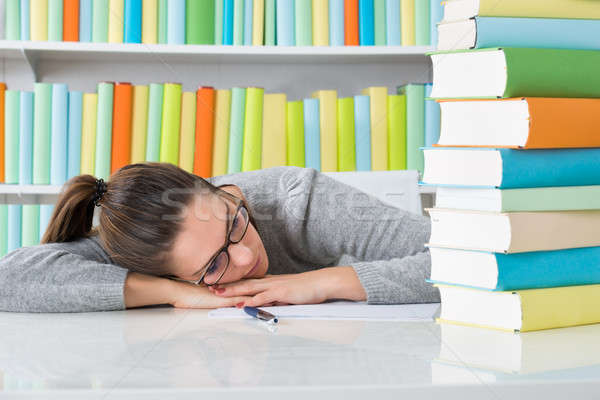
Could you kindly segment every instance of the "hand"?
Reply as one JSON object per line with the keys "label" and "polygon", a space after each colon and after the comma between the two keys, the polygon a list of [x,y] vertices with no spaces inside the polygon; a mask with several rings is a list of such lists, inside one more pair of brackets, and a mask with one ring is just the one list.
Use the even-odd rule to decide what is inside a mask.
{"label": "hand", "polygon": [[236,296],[226,297],[218,296],[213,293],[205,286],[201,286],[186,282],[175,281],[171,281],[169,292],[169,303],[177,308],[187,308],[210,309],[224,307],[232,307],[244,302],[250,300],[250,297],[244,296]]}

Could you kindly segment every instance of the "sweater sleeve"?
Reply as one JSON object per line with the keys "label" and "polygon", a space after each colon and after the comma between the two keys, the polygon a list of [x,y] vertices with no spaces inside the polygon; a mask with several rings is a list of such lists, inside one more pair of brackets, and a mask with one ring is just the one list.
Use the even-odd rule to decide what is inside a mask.
{"label": "sweater sleeve", "polygon": [[45,244],[16,249],[0,260],[0,310],[18,312],[78,312],[120,310],[124,309],[124,285],[128,270],[111,263],[93,239],[85,238],[74,242]]}

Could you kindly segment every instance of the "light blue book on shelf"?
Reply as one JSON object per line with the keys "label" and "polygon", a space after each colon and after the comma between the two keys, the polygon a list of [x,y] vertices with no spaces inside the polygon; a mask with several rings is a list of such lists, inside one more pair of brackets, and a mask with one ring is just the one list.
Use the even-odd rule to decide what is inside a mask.
{"label": "light blue book on shelf", "polygon": [[125,16],[124,39],[124,43],[141,43],[142,19],[142,0],[125,0]]}
{"label": "light blue book on shelf", "polygon": [[19,135],[19,183],[25,185],[32,184],[33,170],[33,120],[34,98],[33,92],[22,91],[20,94],[20,112]]}
{"label": "light blue book on shelf", "polygon": [[374,45],[374,0],[359,0],[359,42],[361,46],[369,45]]}
{"label": "light blue book on shelf", "polygon": [[16,204],[11,204],[7,206],[8,210],[8,219],[7,242],[7,252],[10,252],[16,249],[21,247],[21,236],[22,214],[22,205]]}
{"label": "light blue book on shelf", "polygon": [[7,254],[8,234],[8,204],[0,204],[0,258]]}
{"label": "light blue book on shelf", "polygon": [[228,162],[228,173],[241,172],[242,166],[243,137],[244,129],[245,115],[246,89],[238,87],[232,88],[231,111],[231,117],[229,137]]}
{"label": "light blue book on shelf", "polygon": [[92,42],[92,23],[93,19],[92,14],[92,0],[80,0],[79,21],[79,42]]}
{"label": "light blue book on shelf", "polygon": [[401,29],[400,6],[400,0],[385,0],[386,12],[386,45],[392,45],[397,46],[401,45]]}
{"label": "light blue book on shelf", "polygon": [[233,45],[234,9],[234,0],[223,0],[223,30],[222,45]]}
{"label": "light blue book on shelf", "polygon": [[320,137],[320,124],[319,99],[303,99],[304,126],[305,140],[305,166],[308,168],[313,168],[319,171],[321,170]]}
{"label": "light blue book on shelf", "polygon": [[167,3],[167,44],[185,44],[185,14],[186,4],[185,0],[169,0]]}
{"label": "light blue book on shelf", "polygon": [[68,90],[66,84],[57,83],[52,86],[52,95],[51,134],[50,180],[50,184],[55,185],[61,185],[65,183],[67,176],[67,155],[68,99]]}
{"label": "light blue book on shelf", "polygon": [[253,45],[252,44],[253,20],[253,0],[245,0],[244,11],[244,39],[243,44],[249,46]]}
{"label": "light blue book on shelf", "polygon": [[40,235],[40,241],[43,236],[45,232],[51,218],[53,210],[54,210],[54,204],[44,204],[40,205],[40,214],[39,221],[40,225],[39,229]]}
{"label": "light blue book on shelf", "polygon": [[24,247],[37,245],[40,240],[40,205],[24,204],[22,207],[22,217],[21,240],[21,246]]}
{"label": "light blue book on shelf", "polygon": [[69,179],[80,174],[81,152],[82,117],[82,106],[83,92],[79,91],[69,92],[68,140],[67,157],[67,179]]}
{"label": "light blue book on shelf", "polygon": [[30,0],[21,0],[20,3],[20,40],[30,40]]}
{"label": "light blue book on shelf", "polygon": [[331,46],[344,46],[345,42],[344,27],[344,0],[329,0],[329,38]]}
{"label": "light blue book on shelf", "polygon": [[430,7],[430,35],[431,45],[435,47],[437,46],[438,38],[438,33],[437,24],[441,22],[443,18],[443,4],[442,0],[431,0]]}
{"label": "light blue book on shelf", "polygon": [[475,21],[477,28],[476,43],[475,48],[495,47],[499,46],[506,47],[549,48],[592,50],[600,50],[600,41],[598,37],[600,30],[600,20],[584,20],[537,18],[510,18],[476,17]]}
{"label": "light blue book on shelf", "polygon": [[357,171],[371,171],[371,149],[370,98],[369,96],[357,95],[354,99],[355,129],[356,162]]}
{"label": "light blue book on shelf", "polygon": [[293,0],[277,0],[276,5],[276,41],[278,46],[295,46],[295,19],[294,14],[295,8]]}
{"label": "light blue book on shelf", "polygon": [[434,100],[428,99],[430,96],[432,88],[432,83],[425,84],[425,146],[429,147],[438,142],[440,133],[440,120],[441,114],[440,105]]}
{"label": "light blue book on shelf", "polygon": [[[507,254],[483,252],[494,255],[498,270],[497,287],[492,291],[507,291],[581,285],[600,284],[600,247],[587,247],[561,250],[518,253]],[[453,283],[451,282],[438,282],[430,280],[428,282],[443,283]]]}

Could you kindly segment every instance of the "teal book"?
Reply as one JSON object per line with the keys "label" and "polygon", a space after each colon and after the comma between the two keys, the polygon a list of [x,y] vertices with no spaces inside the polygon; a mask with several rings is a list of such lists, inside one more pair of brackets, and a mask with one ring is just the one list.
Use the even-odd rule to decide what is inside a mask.
{"label": "teal book", "polygon": [[52,95],[51,128],[51,147],[50,170],[50,184],[55,185],[61,185],[65,183],[67,178],[67,163],[68,159],[67,154],[68,126],[67,128],[68,116],[68,92],[66,84],[53,84]]}
{"label": "teal book", "polygon": [[240,46],[244,44],[244,0],[233,0],[234,4],[233,15],[233,45]]}
{"label": "teal book", "polygon": [[[264,35],[265,45],[270,46],[276,45],[276,15],[275,6],[276,0],[265,0]],[[307,0],[297,0],[296,4],[298,3]],[[311,40],[310,44],[312,45],[312,30],[311,33]],[[312,13],[310,16],[312,22]],[[308,0],[309,2],[313,0]]]}
{"label": "teal book", "polygon": [[331,46],[344,46],[344,0],[329,0],[329,38]]}
{"label": "teal book", "polygon": [[79,42],[91,42],[92,40],[93,11],[92,0],[80,0],[79,26]]}
{"label": "teal book", "polygon": [[[30,40],[31,31],[30,26],[30,0],[20,0],[20,23],[21,35],[20,40]],[[91,23],[90,26],[91,28]]]}
{"label": "teal book", "polygon": [[69,109],[68,114],[68,140],[67,161],[68,165],[67,170],[67,179],[69,179],[80,174],[81,156],[82,123],[83,103],[83,92],[79,91],[71,91],[69,94],[68,105]]}
{"label": "teal book", "polygon": [[33,128],[33,184],[50,184],[50,166],[51,144],[51,115],[52,91],[53,85],[50,83],[34,83],[34,110],[33,119],[34,123]]}
{"label": "teal book", "polygon": [[415,0],[415,44],[418,46],[428,46],[430,43],[430,1],[426,0]]}
{"label": "teal book", "polygon": [[[48,41],[63,41],[63,0],[48,0]],[[34,5],[35,7],[35,0]]]}
{"label": "teal book", "polygon": [[402,94],[406,95],[406,102],[407,106],[406,113],[407,138],[406,147],[406,168],[409,170],[417,170],[423,173],[423,155],[421,149],[425,144],[425,84],[409,84],[398,88],[398,94]]}
{"label": "teal book", "polygon": [[[313,46],[312,31],[312,0],[295,0],[294,7],[295,5],[295,38],[297,46]],[[343,24],[342,26],[342,46],[343,44]],[[274,2],[276,0],[271,0],[273,3],[273,10],[275,9]],[[273,33],[273,45],[274,43],[274,31]],[[331,7],[331,1],[330,3],[330,9]]]}
{"label": "teal book", "polygon": [[229,140],[228,161],[228,167],[227,174],[241,172],[242,168],[242,159],[245,115],[246,95],[246,88],[233,87],[232,91],[231,110]]}
{"label": "teal book", "polygon": [[277,46],[294,46],[295,44],[294,4],[293,0],[276,0],[276,28]]}
{"label": "teal book", "polygon": [[22,207],[22,219],[21,242],[21,247],[33,246],[39,244],[40,238],[40,205],[24,204]]}
{"label": "teal book", "polygon": [[433,85],[429,83],[425,85],[425,131],[424,146],[428,147],[432,146],[438,142],[440,135],[440,122],[441,114],[440,105],[435,100],[429,99]]}
{"label": "teal book", "polygon": [[243,44],[247,46],[252,46],[253,17],[253,0],[245,0],[244,9],[244,27]]}
{"label": "teal book", "polygon": [[158,44],[164,44],[168,43],[167,24],[168,26],[168,7],[167,0],[158,0],[158,24],[157,28],[158,32],[157,34],[158,38]]}
{"label": "teal book", "polygon": [[94,172],[97,177],[106,180],[110,177],[111,163],[112,131],[114,84],[111,82],[101,82],[98,85],[97,124],[96,133],[95,167]]}
{"label": "teal book", "polygon": [[20,109],[18,147],[16,154],[18,158],[17,164],[19,167],[17,183],[27,185],[32,184],[33,172],[33,145],[34,131],[33,127],[34,109],[34,96],[33,92],[22,91],[20,98]]}
{"label": "teal book", "polygon": [[21,30],[20,25],[20,0],[6,0],[4,5],[5,9],[5,40],[20,40],[20,34]]}
{"label": "teal book", "polygon": [[223,19],[224,17],[224,0],[215,0],[214,9],[214,45],[224,45],[223,41],[224,23]]}
{"label": "teal book", "polygon": [[356,154],[356,171],[371,171],[371,131],[370,108],[370,96],[358,95],[354,97],[355,134]]}
{"label": "teal book", "polygon": [[401,45],[400,10],[400,0],[385,0],[386,10],[385,14],[386,18],[386,22],[385,26],[386,30],[386,44],[389,46],[397,46]]}
{"label": "teal book", "polygon": [[10,252],[16,249],[21,247],[21,237],[22,215],[22,205],[18,204],[11,204],[7,206],[8,218],[7,243],[7,252]]}
{"label": "teal book", "polygon": [[7,254],[8,240],[8,204],[0,204],[0,258]]}
{"label": "teal book", "polygon": [[[385,0],[373,0],[374,10],[374,44],[377,46],[386,46],[386,7]],[[422,1],[424,0],[417,0]]]}
{"label": "teal book", "polygon": [[186,0],[169,0],[167,3],[167,44],[185,44],[186,36]]}
{"label": "teal book", "polygon": [[320,117],[319,100],[311,98],[309,99],[304,99],[303,102],[305,145],[305,166],[308,168],[313,168],[320,172],[321,168],[320,135]]}
{"label": "teal book", "polygon": [[108,42],[108,31],[109,9],[109,0],[93,0],[92,17],[92,42],[97,43],[104,43]]}

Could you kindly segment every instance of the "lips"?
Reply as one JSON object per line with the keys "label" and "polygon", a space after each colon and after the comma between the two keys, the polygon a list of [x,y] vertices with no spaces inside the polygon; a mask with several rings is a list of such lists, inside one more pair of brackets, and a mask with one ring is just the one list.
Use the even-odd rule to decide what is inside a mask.
{"label": "lips", "polygon": [[257,269],[259,265],[261,260],[259,255],[259,257],[256,263],[252,268],[245,276],[246,277],[250,277]]}

